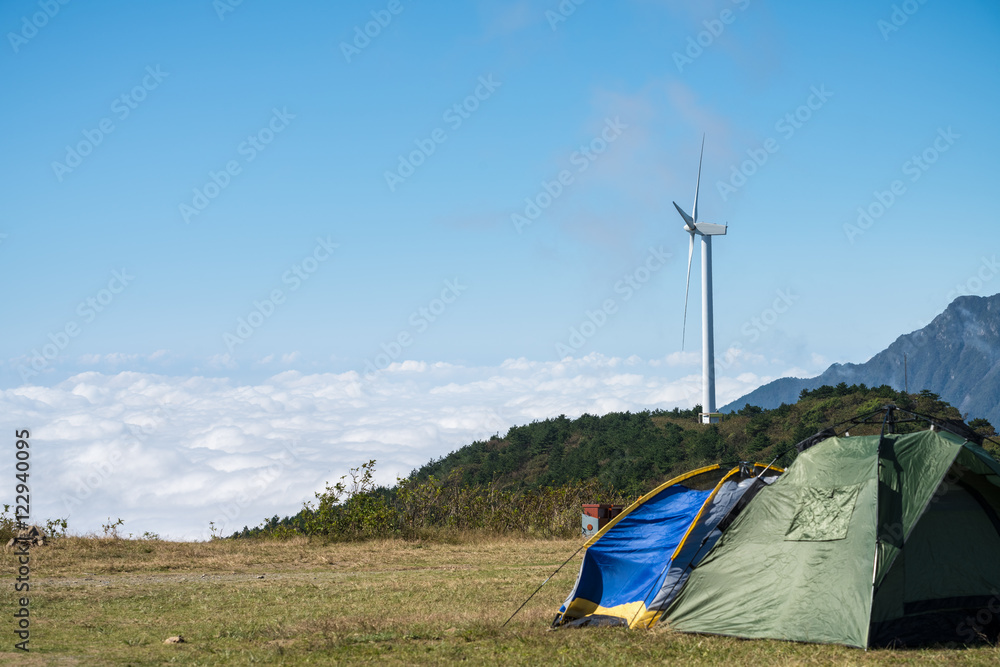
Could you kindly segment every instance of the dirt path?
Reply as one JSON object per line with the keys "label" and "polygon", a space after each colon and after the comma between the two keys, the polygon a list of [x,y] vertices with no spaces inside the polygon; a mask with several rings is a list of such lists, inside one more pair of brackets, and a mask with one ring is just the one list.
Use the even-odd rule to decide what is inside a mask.
{"label": "dirt path", "polygon": [[150,584],[178,584],[196,582],[278,581],[285,580],[332,580],[401,572],[474,570],[474,565],[451,565],[447,566],[415,567],[402,567],[372,570],[362,569],[322,571],[312,570],[246,573],[178,573],[144,574],[123,573],[117,574],[87,574],[82,577],[54,577],[37,579],[35,583],[40,587],[73,587]]}

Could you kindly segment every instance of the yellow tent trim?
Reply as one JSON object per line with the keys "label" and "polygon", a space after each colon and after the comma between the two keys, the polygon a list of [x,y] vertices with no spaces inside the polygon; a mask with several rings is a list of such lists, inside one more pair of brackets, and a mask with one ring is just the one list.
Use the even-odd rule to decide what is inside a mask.
{"label": "yellow tent trim", "polygon": [[783,474],[785,471],[785,469],[773,465],[760,463],[753,463],[754,468],[762,468],[766,470],[770,470],[780,473],[778,474]]}
{"label": "yellow tent trim", "polygon": [[608,608],[588,600],[580,598],[574,600],[566,610],[565,615],[572,613],[571,615],[580,618],[592,615],[603,615],[617,617],[626,620],[641,614],[645,616],[647,612],[644,601],[637,601],[623,604]]}
{"label": "yellow tent trim", "polygon": [[694,528],[699,522],[707,506],[710,505],[716,495],[724,483],[740,471],[738,466],[731,470],[720,480],[703,504],[670,558],[671,561],[675,559],[683,547]]}
{"label": "yellow tent trim", "polygon": [[630,625],[630,629],[635,629],[641,627],[645,627],[647,630],[653,628],[658,622],[662,616],[663,612],[661,611],[653,611],[645,610],[639,617],[639,618]]}
{"label": "yellow tent trim", "polygon": [[722,467],[718,464],[694,470],[672,479],[665,482],[651,491],[643,495],[621,513],[602,528],[584,544],[584,548],[591,546],[622,519],[662,490],[696,476],[710,471],[717,470]]}
{"label": "yellow tent trim", "polygon": [[[677,557],[694,528],[698,523],[706,507],[710,504],[721,487],[727,480],[739,471],[739,467],[736,467],[723,477],[706,500],[690,525],[684,536],[671,556],[671,561]],[[767,464],[755,463],[753,468],[762,468],[766,470],[772,470],[783,474],[784,469],[775,467]]]}

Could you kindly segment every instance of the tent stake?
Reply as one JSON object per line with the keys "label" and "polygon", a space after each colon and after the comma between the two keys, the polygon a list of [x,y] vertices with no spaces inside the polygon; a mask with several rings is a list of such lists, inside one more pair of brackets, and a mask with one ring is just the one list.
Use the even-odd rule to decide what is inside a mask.
{"label": "tent stake", "polygon": [[505,627],[528,602],[540,591],[542,587],[580,552],[586,546],[586,542],[579,548],[547,578],[542,583],[521,605],[501,627]]}

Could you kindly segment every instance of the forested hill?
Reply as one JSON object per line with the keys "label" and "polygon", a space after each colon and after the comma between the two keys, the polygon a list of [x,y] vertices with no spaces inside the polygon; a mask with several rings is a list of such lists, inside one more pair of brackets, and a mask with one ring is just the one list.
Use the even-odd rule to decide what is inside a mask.
{"label": "forested hill", "polygon": [[[414,471],[410,477],[420,480],[453,476],[463,484],[484,484],[496,480],[504,486],[536,487],[596,478],[603,484],[632,493],[641,493],[674,475],[705,464],[750,460],[769,462],[779,454],[778,464],[787,465],[795,456],[794,444],[830,425],[892,403],[926,414],[955,420],[961,417],[957,410],[932,393],[904,394],[884,385],[877,388],[843,384],[802,391],[799,402],[769,410],[748,406],[727,417],[721,424],[708,426],[695,423],[698,410],[612,413],[599,417],[586,414],[574,420],[563,416],[512,428],[503,436],[475,442]],[[978,419],[975,425],[991,434],[992,427]],[[986,444],[995,456],[1000,453],[993,444]]]}
{"label": "forested hill", "polygon": [[[298,514],[281,519],[276,515],[253,530],[245,526],[234,538],[324,535],[332,539],[363,539],[405,534],[419,536],[424,529],[485,530],[545,534],[571,534],[579,529],[577,510],[581,501],[627,503],[672,477],[706,464],[732,464],[747,460],[787,466],[797,453],[793,445],[829,426],[878,409],[889,403],[942,419],[960,419],[958,411],[929,391],[906,395],[884,385],[877,388],[842,384],[802,391],[797,403],[768,410],[748,405],[715,426],[696,423],[698,409],[581,416],[572,420],[564,416],[510,428],[504,437],[475,442],[416,470],[393,488],[377,487],[373,480],[375,461],[367,462],[317,496],[318,505],[307,504]],[[994,436],[993,426],[979,418],[968,425],[985,435]],[[879,426],[851,426],[852,436],[878,432]],[[923,424],[899,423],[897,433],[927,427]],[[988,441],[984,448],[1000,457],[1000,447]]]}

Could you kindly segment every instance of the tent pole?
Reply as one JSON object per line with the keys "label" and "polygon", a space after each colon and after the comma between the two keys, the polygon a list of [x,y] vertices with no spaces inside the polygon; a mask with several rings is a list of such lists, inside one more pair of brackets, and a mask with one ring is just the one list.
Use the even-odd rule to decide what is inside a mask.
{"label": "tent pole", "polygon": [[505,627],[516,615],[541,589],[544,585],[578,554],[582,550],[586,547],[586,543],[579,548],[550,575],[542,583],[521,605],[501,627]]}
{"label": "tent pole", "polygon": [[879,557],[882,542],[881,534],[880,498],[882,463],[882,447],[887,431],[891,435],[895,421],[893,418],[894,406],[888,405],[884,406],[885,414],[877,446],[875,465],[875,537],[872,580],[870,591],[870,596],[865,650],[867,651],[870,643],[871,623],[871,616],[874,606],[874,599],[877,573],[879,566]]}

